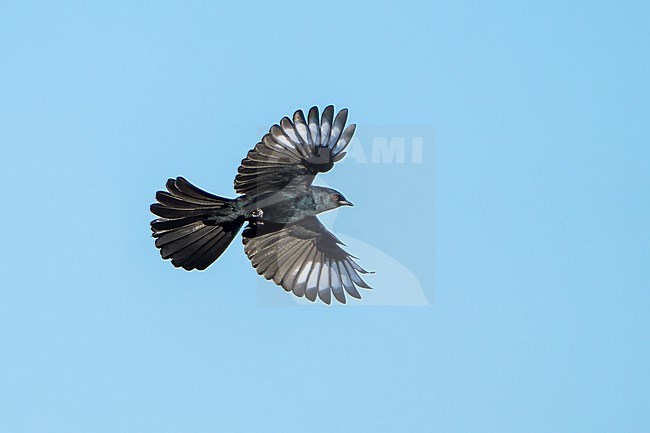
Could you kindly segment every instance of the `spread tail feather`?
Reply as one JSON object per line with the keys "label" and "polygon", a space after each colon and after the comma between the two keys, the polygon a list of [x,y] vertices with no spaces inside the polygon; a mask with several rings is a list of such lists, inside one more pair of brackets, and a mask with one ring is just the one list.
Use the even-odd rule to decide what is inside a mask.
{"label": "spread tail feather", "polygon": [[219,214],[227,214],[230,210],[228,205],[232,200],[214,195],[200,189],[181,177],[174,179],[169,179],[166,185],[167,191],[158,191],[156,195],[157,203],[151,205],[151,212],[160,217],[151,222],[152,236],[156,238],[155,245],[159,249],[163,259],[171,259],[172,264],[176,267],[181,267],[187,270],[204,270],[222,254],[236,235],[244,222],[242,218],[230,219],[215,224],[214,217]]}

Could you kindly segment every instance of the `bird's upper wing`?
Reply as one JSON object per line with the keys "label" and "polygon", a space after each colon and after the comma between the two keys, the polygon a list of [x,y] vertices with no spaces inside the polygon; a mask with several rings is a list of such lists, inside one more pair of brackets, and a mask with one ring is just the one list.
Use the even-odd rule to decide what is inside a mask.
{"label": "bird's upper wing", "polygon": [[334,108],[330,105],[324,110],[320,119],[317,106],[310,109],[306,121],[302,110],[295,111],[292,119],[284,117],[279,124],[273,125],[270,130],[254,148],[248,152],[247,157],[243,159],[234,182],[236,193],[252,196],[280,190],[290,184],[297,186],[309,186],[317,173],[329,171],[334,163],[346,156],[344,151],[351,139],[356,127],[353,123],[345,129],[348,113],[348,109],[341,109],[334,119]]}
{"label": "bird's upper wing", "polygon": [[308,217],[296,223],[284,226],[262,225],[250,224],[243,233],[243,240],[246,254],[259,274],[281,286],[299,297],[304,296],[313,302],[317,296],[326,303],[330,303],[332,294],[341,303],[346,303],[345,292],[357,299],[361,298],[356,286],[371,289],[359,275],[368,273],[355,262],[352,256],[341,248],[342,242],[324,227],[316,217]]}

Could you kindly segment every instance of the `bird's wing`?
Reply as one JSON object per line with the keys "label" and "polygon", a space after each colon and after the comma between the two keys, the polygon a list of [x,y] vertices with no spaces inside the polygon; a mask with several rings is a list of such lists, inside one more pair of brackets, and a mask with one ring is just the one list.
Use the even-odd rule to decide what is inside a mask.
{"label": "bird's wing", "polygon": [[259,274],[281,286],[287,291],[291,291],[298,297],[304,296],[312,302],[318,297],[326,303],[330,303],[332,294],[341,304],[346,302],[345,292],[357,299],[361,298],[356,286],[368,289],[372,288],[358,275],[369,273],[358,265],[348,253],[341,248],[342,242],[324,227],[316,217],[308,217],[296,223],[284,226],[250,224],[243,233],[243,240],[246,254]]}
{"label": "bird's wing", "polygon": [[306,120],[302,110],[295,111],[292,119],[284,117],[279,124],[273,125],[270,130],[242,161],[233,184],[237,193],[252,196],[280,190],[290,184],[297,186],[309,186],[317,173],[331,170],[334,164],[345,156],[345,151],[357,126],[353,124],[345,128],[349,110],[343,108],[334,118],[334,109],[331,105],[325,108],[320,119],[318,108],[314,106],[310,109]]}

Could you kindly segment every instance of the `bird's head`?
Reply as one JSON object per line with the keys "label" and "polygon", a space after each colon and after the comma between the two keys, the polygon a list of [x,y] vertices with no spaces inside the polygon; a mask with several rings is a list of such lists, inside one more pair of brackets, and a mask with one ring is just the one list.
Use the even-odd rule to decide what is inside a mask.
{"label": "bird's head", "polygon": [[353,204],[346,199],[343,194],[335,190],[330,188],[320,187],[314,187],[314,196],[315,200],[319,207],[323,211],[331,210],[337,208],[341,206],[353,206]]}

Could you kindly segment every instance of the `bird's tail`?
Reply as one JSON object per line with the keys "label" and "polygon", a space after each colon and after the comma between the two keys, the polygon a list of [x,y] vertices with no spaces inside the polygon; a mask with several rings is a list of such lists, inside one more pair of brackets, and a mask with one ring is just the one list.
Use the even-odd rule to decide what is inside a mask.
{"label": "bird's tail", "polygon": [[236,235],[244,222],[243,218],[234,214],[231,204],[234,200],[213,195],[198,188],[181,177],[167,180],[166,191],[158,191],[156,195],[157,203],[151,205],[151,212],[160,217],[150,222],[156,247],[159,248],[163,259],[171,259],[173,265],[188,270],[204,270],[222,254]]}

